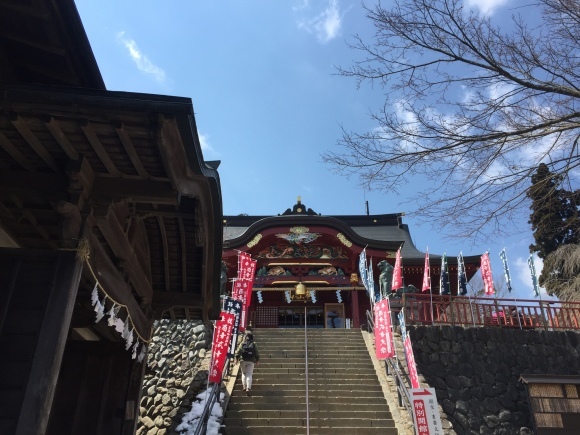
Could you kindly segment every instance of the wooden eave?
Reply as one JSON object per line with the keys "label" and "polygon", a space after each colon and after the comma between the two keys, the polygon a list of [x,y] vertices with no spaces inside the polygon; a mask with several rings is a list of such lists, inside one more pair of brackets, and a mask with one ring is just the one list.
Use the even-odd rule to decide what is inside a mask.
{"label": "wooden eave", "polygon": [[239,250],[248,251],[247,244],[259,233],[267,229],[279,227],[305,226],[307,227],[320,226],[332,228],[345,235],[346,238],[355,244],[350,249],[358,254],[367,246],[367,250],[386,251],[395,251],[405,242],[401,241],[381,241],[373,240],[362,237],[353,231],[350,226],[337,218],[324,216],[300,216],[293,215],[289,216],[277,216],[264,218],[253,223],[243,234],[238,237],[224,241],[225,256],[229,250]]}
{"label": "wooden eave", "polygon": [[[153,317],[159,317],[176,305],[186,318],[216,318],[219,314],[219,278],[222,244],[222,206],[219,176],[214,163],[206,164],[203,160],[190,99],[154,95],[30,85],[0,85],[0,219],[3,230],[23,248],[50,249],[70,248],[75,245],[81,220],[93,228],[91,239],[110,261],[112,280],[125,279],[138,306],[153,310]],[[138,241],[140,232],[148,235],[145,241],[132,246],[129,240],[130,231]]]}
{"label": "wooden eave", "polygon": [[0,0],[0,82],[23,83],[36,83],[40,84],[105,89],[105,85],[101,75],[75,4],[73,0],[48,1],[44,0]]}

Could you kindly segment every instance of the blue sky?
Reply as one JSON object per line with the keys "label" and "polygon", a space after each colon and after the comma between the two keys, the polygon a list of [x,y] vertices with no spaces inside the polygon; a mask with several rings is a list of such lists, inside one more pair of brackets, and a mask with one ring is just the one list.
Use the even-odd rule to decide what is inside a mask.
{"label": "blue sky", "polygon": [[[107,88],[113,90],[191,97],[205,160],[221,160],[220,172],[224,214],[272,215],[280,213],[294,204],[298,195],[307,206],[324,215],[363,214],[368,200],[371,214],[411,212],[413,208],[404,200],[411,191],[421,188],[422,179],[401,188],[399,192],[366,192],[358,186],[358,181],[334,175],[322,161],[320,154],[335,147],[343,125],[347,130],[366,131],[376,127],[368,115],[383,103],[385,90],[366,86],[357,89],[355,81],[334,75],[336,66],[349,66],[357,54],[346,46],[354,34],[371,37],[374,31],[358,0],[230,0],[214,1],[170,0],[75,0]],[[530,274],[527,264],[528,248],[533,239],[524,215],[520,233],[506,239],[491,239],[475,246],[468,240],[450,240],[434,228],[407,215],[403,221],[409,225],[417,248],[435,253],[474,255],[489,250],[495,279],[503,275],[498,252],[506,246],[516,297],[533,299]],[[470,6],[498,17],[507,12],[508,0],[467,0]],[[538,274],[542,263],[536,258]]]}

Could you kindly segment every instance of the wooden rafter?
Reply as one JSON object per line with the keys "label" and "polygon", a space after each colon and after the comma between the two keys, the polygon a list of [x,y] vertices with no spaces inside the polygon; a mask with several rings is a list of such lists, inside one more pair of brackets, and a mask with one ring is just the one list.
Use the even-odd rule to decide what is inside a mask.
{"label": "wooden rafter", "polygon": [[110,207],[106,216],[94,216],[95,221],[99,229],[105,238],[114,255],[120,260],[126,263],[126,268],[129,278],[138,294],[146,301],[150,301],[152,297],[153,291],[151,284],[148,280],[147,276],[129,242],[127,236],[117,218]]}
{"label": "wooden rafter", "polygon": [[18,116],[16,119],[11,121],[14,126],[25,140],[41,159],[55,172],[59,172],[59,168],[55,161],[47,150],[44,146],[30,129],[26,122],[22,117]]}
{"label": "wooden rafter", "polygon": [[141,162],[135,149],[132,141],[130,137],[126,131],[123,124],[115,129],[126,151],[129,158],[133,164],[140,176],[147,178],[149,178],[149,175]]}
{"label": "wooden rafter", "polygon": [[165,289],[168,293],[170,290],[170,281],[169,254],[167,234],[164,222],[162,217],[157,217],[157,220],[162,240],[163,249],[164,269],[165,285]]}
{"label": "wooden rafter", "polygon": [[54,138],[59,144],[70,160],[76,161],[78,159],[79,155],[75,148],[71,145],[68,139],[60,127],[59,123],[56,119],[52,117],[50,122],[45,123],[46,128],[47,128]]}
{"label": "wooden rafter", "polygon": [[100,141],[93,126],[89,121],[83,126],[81,128],[92,147],[106,168],[109,173],[115,176],[122,176],[121,172],[117,169],[114,163]]}
{"label": "wooden rafter", "polygon": [[0,133],[0,146],[18,163],[24,168],[31,172],[35,172],[35,168],[32,164],[11,142],[1,131]]}
{"label": "wooden rafter", "polygon": [[130,179],[119,179],[108,177],[95,177],[92,195],[98,200],[102,198],[109,202],[129,199],[133,202],[159,204],[176,205],[180,202],[177,194],[169,182],[163,181],[142,180]]}
{"label": "wooden rafter", "polygon": [[35,230],[49,245],[53,249],[59,249],[56,243],[52,241],[48,233],[43,227],[39,225],[37,220],[30,210],[24,208],[22,201],[16,196],[11,196],[12,201],[20,211],[23,217],[33,226]]}

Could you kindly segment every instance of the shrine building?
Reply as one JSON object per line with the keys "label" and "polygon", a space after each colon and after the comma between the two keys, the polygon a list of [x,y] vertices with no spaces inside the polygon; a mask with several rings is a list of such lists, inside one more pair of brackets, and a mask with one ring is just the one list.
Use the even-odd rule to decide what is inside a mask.
{"label": "shrine building", "polygon": [[[420,293],[424,275],[425,253],[417,249],[413,243],[409,228],[403,221],[404,213],[372,215],[346,215],[324,216],[305,206],[299,198],[294,206],[275,216],[224,216],[224,241],[223,262],[230,280],[236,276],[238,251],[248,252],[257,263],[249,316],[252,327],[304,327],[304,323],[313,328],[358,328],[366,322],[366,311],[370,309],[370,300],[359,274],[359,256],[365,247],[367,259],[372,261],[375,288],[378,293],[380,272],[379,263],[384,260],[394,267],[397,250],[402,247],[403,282],[408,291],[414,286]],[[430,271],[433,294],[439,294],[442,255],[430,254]],[[457,257],[448,256],[448,268],[451,295],[457,295]],[[464,261],[468,281],[479,268],[480,256],[465,256]]]}

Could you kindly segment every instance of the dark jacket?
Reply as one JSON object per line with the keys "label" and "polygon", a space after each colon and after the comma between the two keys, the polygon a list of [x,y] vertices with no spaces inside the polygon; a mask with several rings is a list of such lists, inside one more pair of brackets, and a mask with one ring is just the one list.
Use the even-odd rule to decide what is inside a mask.
{"label": "dark jacket", "polygon": [[236,360],[247,361],[253,362],[256,363],[258,362],[260,357],[259,354],[258,348],[255,342],[253,341],[252,341],[254,348],[254,355],[253,357],[248,359],[244,359],[242,356],[243,350],[243,345],[249,340],[245,339],[238,347],[236,351],[235,356]]}

